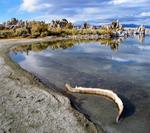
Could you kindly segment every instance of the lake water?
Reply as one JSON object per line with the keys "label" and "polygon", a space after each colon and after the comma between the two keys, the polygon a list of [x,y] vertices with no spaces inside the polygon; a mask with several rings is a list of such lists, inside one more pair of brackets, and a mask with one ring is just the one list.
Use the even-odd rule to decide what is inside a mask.
{"label": "lake water", "polygon": [[[93,122],[99,127],[104,129],[107,133],[150,133],[150,36],[147,36],[143,39],[135,37],[130,37],[124,40],[123,39],[111,40],[103,40],[105,39],[94,41],[74,41],[70,40],[66,41],[52,42],[39,43],[28,45],[25,44],[21,46],[16,47],[11,50],[9,54],[12,60],[19,64],[22,68],[34,74],[39,77],[42,81],[55,91],[63,94],[67,96],[71,99],[72,105],[81,112],[83,113]],[[66,82],[73,86],[94,87],[110,89],[117,93],[121,98],[125,105],[125,110],[122,117],[121,121],[117,124],[115,120],[117,113],[117,108],[113,102],[103,97],[92,95],[67,93],[64,86]]]}

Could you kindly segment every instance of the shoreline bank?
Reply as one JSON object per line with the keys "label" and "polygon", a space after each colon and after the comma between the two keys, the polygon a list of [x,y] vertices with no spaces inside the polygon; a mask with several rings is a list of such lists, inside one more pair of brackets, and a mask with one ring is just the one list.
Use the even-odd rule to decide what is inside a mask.
{"label": "shoreline bank", "polygon": [[74,133],[81,132],[87,132],[91,133],[98,132],[104,132],[101,130],[96,128],[95,125],[85,118],[85,116],[81,114],[71,107],[69,99],[50,90],[33,75],[20,68],[18,65],[11,61],[7,54],[10,48],[16,45],[20,45],[26,43],[52,41],[56,40],[69,39],[67,38],[40,38],[38,39],[6,39],[0,40],[0,68],[1,66],[0,73],[0,82],[1,80],[0,87],[1,85],[0,94],[0,115],[0,127],[0,131],[13,132],[69,132],[76,132]]}

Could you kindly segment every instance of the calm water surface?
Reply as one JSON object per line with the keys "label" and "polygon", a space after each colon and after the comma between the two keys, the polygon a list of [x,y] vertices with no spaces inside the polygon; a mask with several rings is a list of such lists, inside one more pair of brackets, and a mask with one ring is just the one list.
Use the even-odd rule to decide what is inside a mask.
{"label": "calm water surface", "polygon": [[[83,113],[99,127],[103,127],[104,130],[109,133],[150,133],[150,37],[146,36],[142,42],[135,37],[131,37],[121,41],[115,40],[107,40],[87,41],[68,41],[40,43],[28,45],[24,45],[13,48],[10,53],[10,57],[24,69],[36,75],[45,83],[56,91],[60,92],[67,95],[71,99],[73,106]],[[73,86],[94,87],[98,87],[102,88],[111,89],[117,93],[121,98],[125,105],[125,110],[123,114],[122,119],[119,124],[115,124],[115,119],[117,114],[117,110],[115,104],[111,101],[102,97],[98,96],[82,94],[68,94],[65,89],[64,84],[69,83]]]}

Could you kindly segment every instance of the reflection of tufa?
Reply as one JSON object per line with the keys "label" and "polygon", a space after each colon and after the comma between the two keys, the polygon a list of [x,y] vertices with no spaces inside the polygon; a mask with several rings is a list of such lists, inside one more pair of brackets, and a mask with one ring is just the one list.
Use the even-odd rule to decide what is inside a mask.
{"label": "reflection of tufa", "polygon": [[117,94],[110,90],[97,88],[89,88],[77,87],[77,86],[74,88],[73,88],[68,84],[65,85],[65,86],[68,91],[75,93],[79,93],[94,94],[99,95],[107,97],[111,99],[117,104],[118,110],[118,114],[116,118],[116,119],[117,124],[123,111],[124,107],[122,100],[119,98]]}

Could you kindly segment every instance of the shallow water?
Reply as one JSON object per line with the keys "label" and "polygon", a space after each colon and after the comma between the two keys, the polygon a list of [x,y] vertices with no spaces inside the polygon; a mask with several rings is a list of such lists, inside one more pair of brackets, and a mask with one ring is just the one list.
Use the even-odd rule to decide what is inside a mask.
{"label": "shallow water", "polygon": [[[67,41],[39,43],[35,44],[18,46],[18,47],[12,49],[10,53],[10,57],[24,69],[36,75],[45,83],[51,88],[66,95],[71,99],[73,106],[83,113],[98,126],[103,128],[106,132],[113,133],[150,133],[150,37],[146,36],[142,42],[135,37],[131,37],[124,40],[120,39],[116,40],[78,41]],[[115,119],[117,114],[117,110],[115,104],[107,99],[103,97],[91,95],[81,94],[71,94],[65,91],[64,83],[69,83],[73,86],[93,87],[97,87],[102,88],[111,89],[119,95],[123,101],[125,105],[125,110],[123,114],[122,119],[118,124],[115,123]]]}

